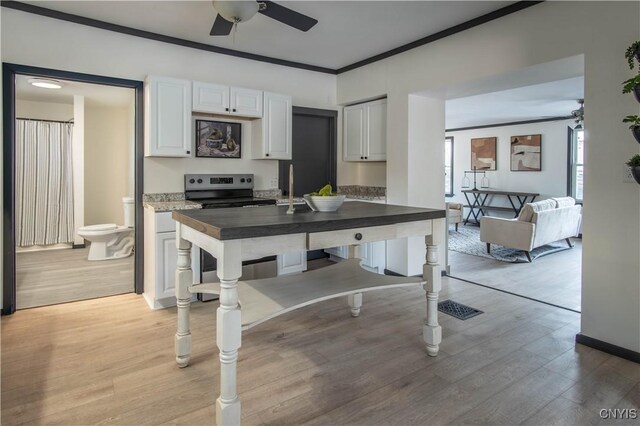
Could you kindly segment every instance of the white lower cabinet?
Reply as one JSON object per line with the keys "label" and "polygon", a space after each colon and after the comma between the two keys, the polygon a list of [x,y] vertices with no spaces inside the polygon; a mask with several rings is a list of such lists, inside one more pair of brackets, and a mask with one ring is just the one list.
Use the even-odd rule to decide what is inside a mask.
{"label": "white lower cabinet", "polygon": [[[171,212],[164,212],[156,213],[151,209],[145,209],[145,222],[144,237],[145,241],[144,262],[144,297],[151,309],[160,309],[176,305],[175,290],[175,274],[177,263],[177,257],[175,223],[171,217]],[[200,260],[198,247],[192,247],[192,267],[195,284],[199,280]]]}
{"label": "white lower cabinet", "polygon": [[[383,274],[386,267],[386,241],[375,241],[377,242],[372,242],[361,244],[362,256],[362,261],[361,265],[366,269],[372,272]],[[324,250],[330,255],[330,259],[336,261],[342,261],[348,258],[348,246],[341,246]]]}
{"label": "white lower cabinet", "polygon": [[281,254],[277,256],[277,276],[302,272],[307,269],[307,260],[306,251],[301,251],[299,252],[292,252]]}

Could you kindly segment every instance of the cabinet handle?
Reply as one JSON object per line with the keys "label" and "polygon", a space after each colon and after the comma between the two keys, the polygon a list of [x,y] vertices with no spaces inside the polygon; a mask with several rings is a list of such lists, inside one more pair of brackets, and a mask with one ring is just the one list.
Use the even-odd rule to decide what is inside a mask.
{"label": "cabinet handle", "polygon": [[233,108],[233,112],[236,112],[236,108]]}
{"label": "cabinet handle", "polygon": [[267,156],[265,157],[269,157],[270,154],[268,153],[264,154]]}
{"label": "cabinet handle", "polygon": [[360,158],[363,159],[365,158],[361,156]]}
{"label": "cabinet handle", "polygon": [[230,108],[225,108],[225,112],[226,110],[228,113],[229,109]]}
{"label": "cabinet handle", "polygon": [[362,234],[360,233],[356,233],[355,235],[355,239],[359,241],[362,240]]}
{"label": "cabinet handle", "polygon": [[186,154],[190,154],[190,151],[188,150],[187,149]]}

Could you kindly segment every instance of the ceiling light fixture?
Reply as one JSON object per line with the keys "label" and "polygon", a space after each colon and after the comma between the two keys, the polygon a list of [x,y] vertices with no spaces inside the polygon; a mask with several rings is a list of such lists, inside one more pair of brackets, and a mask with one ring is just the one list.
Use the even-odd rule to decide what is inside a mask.
{"label": "ceiling light fixture", "polygon": [[254,1],[213,1],[214,8],[222,17],[228,21],[236,24],[240,22],[244,22],[252,18],[264,5]]}
{"label": "ceiling light fixture", "polygon": [[28,78],[28,83],[34,86],[42,88],[51,89],[59,89],[63,87],[62,83],[56,80],[39,78],[30,78],[29,80]]}
{"label": "ceiling light fixture", "polygon": [[580,106],[578,109],[571,111],[572,118],[573,117],[574,117],[576,125],[574,129],[576,130],[583,129],[583,128],[582,124],[584,119],[584,99],[578,99],[577,102],[578,102]]}

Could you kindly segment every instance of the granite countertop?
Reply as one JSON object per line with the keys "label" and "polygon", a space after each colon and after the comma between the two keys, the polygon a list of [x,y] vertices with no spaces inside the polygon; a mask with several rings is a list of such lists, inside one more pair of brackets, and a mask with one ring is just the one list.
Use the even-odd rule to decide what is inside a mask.
{"label": "granite countertop", "polygon": [[149,208],[155,211],[156,213],[161,212],[167,212],[179,210],[200,209],[202,208],[202,204],[191,201],[185,200],[180,200],[176,201],[148,201],[143,203],[144,208]]}

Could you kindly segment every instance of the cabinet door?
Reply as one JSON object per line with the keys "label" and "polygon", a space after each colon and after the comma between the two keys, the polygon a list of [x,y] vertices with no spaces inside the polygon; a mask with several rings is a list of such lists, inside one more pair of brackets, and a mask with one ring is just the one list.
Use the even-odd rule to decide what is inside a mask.
{"label": "cabinet door", "polygon": [[262,117],[263,105],[263,95],[262,91],[232,87],[230,89],[230,106],[232,115],[238,115],[248,117]]}
{"label": "cabinet door", "polygon": [[193,81],[193,98],[192,111],[198,112],[228,114],[230,110],[229,87],[227,86],[207,83]]}
{"label": "cabinet door", "polygon": [[277,276],[294,273],[306,271],[307,267],[306,251],[301,251],[299,252],[291,252],[282,254],[277,256]]}
{"label": "cabinet door", "polygon": [[145,96],[147,107],[145,121],[146,133],[145,156],[180,157],[191,157],[191,81],[151,76],[147,78],[145,89]]}
{"label": "cabinet door", "polygon": [[262,125],[265,157],[271,159],[288,160],[292,159],[292,100],[290,96],[265,92],[264,97],[263,126]]}
{"label": "cabinet door", "polygon": [[175,297],[175,275],[177,263],[177,259],[176,236],[175,232],[156,233],[156,299],[161,299],[171,297]]}
{"label": "cabinet door", "polygon": [[344,161],[360,161],[364,160],[364,156],[363,152],[365,111],[363,105],[355,105],[344,108],[343,127],[344,127],[343,134],[343,157]]}
{"label": "cabinet door", "polygon": [[365,104],[366,122],[366,126],[364,148],[364,152],[365,160],[370,161],[386,161],[386,139],[387,105],[387,101],[384,99]]}

